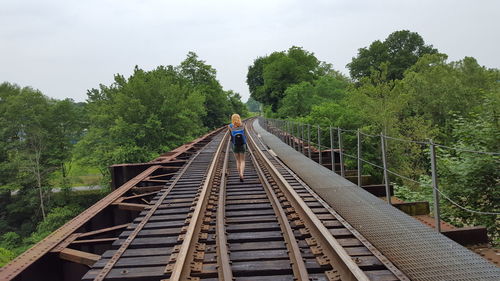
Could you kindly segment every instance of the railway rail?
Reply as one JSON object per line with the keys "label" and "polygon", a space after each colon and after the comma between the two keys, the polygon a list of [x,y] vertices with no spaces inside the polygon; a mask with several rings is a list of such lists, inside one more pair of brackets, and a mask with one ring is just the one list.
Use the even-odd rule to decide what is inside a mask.
{"label": "railway rail", "polygon": [[343,219],[290,170],[273,155],[259,139],[251,127],[247,126],[249,151],[246,161],[245,181],[240,183],[234,159],[230,154],[230,142],[228,132],[221,132],[199,151],[171,178],[133,222],[125,229],[113,243],[113,249],[106,251],[85,275],[82,280],[273,280],[410,280]]}

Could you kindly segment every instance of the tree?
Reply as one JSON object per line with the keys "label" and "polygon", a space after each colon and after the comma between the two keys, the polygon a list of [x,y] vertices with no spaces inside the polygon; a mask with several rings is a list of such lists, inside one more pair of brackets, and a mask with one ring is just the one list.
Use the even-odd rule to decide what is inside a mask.
{"label": "tree", "polygon": [[226,92],[227,96],[228,96],[231,107],[233,113],[237,113],[243,117],[247,116],[248,114],[248,110],[244,103],[241,100],[241,96],[237,93],[231,90],[227,91]]}
{"label": "tree", "polygon": [[449,63],[446,62],[446,55],[438,54],[424,56],[406,72],[404,77],[399,84],[399,92],[406,93],[409,97],[409,105],[405,110],[404,116],[422,116],[424,119],[431,120],[433,126],[438,127],[440,132],[439,136],[441,142],[449,142],[452,131],[451,121],[457,116],[467,116],[471,110],[483,103],[486,93],[499,90],[500,86],[497,81],[500,80],[500,72],[496,70],[487,69],[479,65],[475,59],[471,58],[465,58],[461,61]]}
{"label": "tree", "polygon": [[205,101],[205,95],[201,93],[199,88],[192,86],[193,81],[203,81],[203,77],[192,74],[190,82],[182,75],[172,66],[161,66],[151,71],[145,71],[136,67],[133,74],[127,79],[120,75],[115,75],[115,83],[108,87],[103,85],[88,92],[88,112],[91,125],[82,140],[76,145],[80,156],[93,165],[100,167],[103,174],[107,174],[107,167],[112,164],[119,163],[143,162],[148,161],[169,150],[198,136],[205,131],[203,122],[206,112],[204,105]]}
{"label": "tree", "polygon": [[311,82],[316,79],[319,75],[324,73],[325,69],[321,67],[320,63],[313,53],[303,50],[302,48],[293,46],[287,52],[275,52],[268,56],[257,58],[249,69],[247,76],[247,82],[252,97],[265,105],[271,105],[272,109],[275,113],[278,109],[279,103],[284,96],[285,91],[289,86],[303,82]]}
{"label": "tree", "polygon": [[50,157],[52,162],[56,165],[59,165],[62,176],[62,187],[69,187],[68,174],[72,166],[72,151],[74,146],[82,136],[84,129],[88,126],[86,117],[83,106],[76,103],[70,99],[63,99],[65,100],[55,101],[51,111],[53,122],[52,124],[53,132],[50,137],[53,142],[57,144],[53,149],[53,152]]}
{"label": "tree", "polygon": [[210,129],[218,127],[228,122],[228,119],[233,110],[228,93],[224,91],[222,87],[216,78],[216,70],[209,65],[206,64],[205,61],[199,60],[197,55],[193,52],[189,52],[186,59],[182,62],[178,68],[180,75],[187,80],[192,88],[205,96],[205,101],[204,105],[206,109],[206,118],[203,119],[203,124]]}
{"label": "tree", "polygon": [[16,85],[5,83],[0,87],[2,100],[0,107],[0,124],[3,129],[0,133],[5,146],[2,154],[7,157],[7,164],[1,167],[11,172],[10,178],[3,178],[0,182],[18,188],[28,188],[37,187],[41,213],[44,219],[46,212],[45,199],[46,195],[44,191],[47,185],[49,173],[59,166],[62,160],[54,157],[56,148],[59,144],[56,139],[51,138],[55,134],[54,125],[56,116],[52,113],[55,101],[46,97],[40,92],[27,87],[23,89]]}
{"label": "tree", "polygon": [[[438,166],[440,174],[440,185],[448,196],[460,205],[470,209],[486,212],[499,212],[500,189],[497,187],[500,180],[500,172],[499,165],[500,159],[499,155],[477,154],[464,151],[442,150],[438,154]],[[468,116],[462,117],[456,116],[452,123],[453,146],[465,150],[498,152],[500,148],[500,124],[499,120],[500,92],[489,92],[483,100],[482,104],[476,107]],[[443,214],[456,225],[483,225],[487,226],[490,237],[496,245],[500,245],[500,222],[496,215],[484,215],[468,212],[455,206],[444,199]]]}
{"label": "tree", "polygon": [[391,33],[383,42],[378,40],[374,41],[368,48],[359,48],[357,57],[352,58],[352,62],[346,65],[350,71],[351,77],[359,80],[363,77],[369,77],[371,72],[375,70],[381,71],[380,67],[382,63],[388,63],[387,78],[391,80],[403,78],[404,71],[417,62],[417,60],[425,54],[433,54],[438,53],[438,50],[433,48],[432,45],[425,45],[423,38],[417,33],[406,30],[402,30]]}
{"label": "tree", "polygon": [[290,117],[292,118],[305,116],[310,113],[313,106],[325,103],[338,102],[344,98],[348,82],[339,74],[332,72],[328,74],[320,77],[312,83],[304,82],[290,86],[285,92],[285,97],[280,101],[280,106],[278,110],[279,116],[283,118]]}
{"label": "tree", "polygon": [[250,96],[246,103],[247,109],[251,112],[259,112],[261,111],[260,107],[260,103],[253,98],[251,97]]}

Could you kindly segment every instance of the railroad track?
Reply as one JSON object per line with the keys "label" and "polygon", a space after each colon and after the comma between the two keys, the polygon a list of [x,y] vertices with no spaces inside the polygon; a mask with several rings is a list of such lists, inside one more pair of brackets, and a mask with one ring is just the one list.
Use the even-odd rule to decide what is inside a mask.
{"label": "railroad track", "polygon": [[119,237],[113,244],[114,249],[105,252],[101,258],[83,278],[85,280],[274,280],[410,280],[379,252],[268,150],[251,128],[247,125],[249,153],[246,158],[245,182],[240,182],[233,157],[230,152],[229,135],[224,132],[218,135],[203,149],[197,152],[181,170],[167,183],[150,204]]}

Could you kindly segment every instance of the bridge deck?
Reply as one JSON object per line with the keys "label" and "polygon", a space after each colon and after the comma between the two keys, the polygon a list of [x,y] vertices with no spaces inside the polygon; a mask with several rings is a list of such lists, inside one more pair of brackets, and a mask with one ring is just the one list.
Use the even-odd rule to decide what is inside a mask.
{"label": "bridge deck", "polygon": [[266,144],[279,158],[343,217],[412,280],[497,280],[500,275],[500,268],[496,267],[481,257],[402,212],[335,173],[313,161],[284,143],[280,139],[263,129],[257,120],[253,124],[255,130]]}

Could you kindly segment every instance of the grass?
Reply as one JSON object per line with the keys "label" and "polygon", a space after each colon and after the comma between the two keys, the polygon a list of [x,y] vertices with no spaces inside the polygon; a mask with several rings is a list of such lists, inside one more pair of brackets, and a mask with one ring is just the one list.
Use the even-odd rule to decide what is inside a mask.
{"label": "grass", "polygon": [[[67,170],[69,170],[67,177],[69,187],[84,186],[89,186],[100,185],[103,177],[98,168],[96,167],[91,167],[83,165],[75,161],[65,164]],[[50,180],[50,184],[54,187],[64,187],[62,173],[59,169],[51,174]]]}

